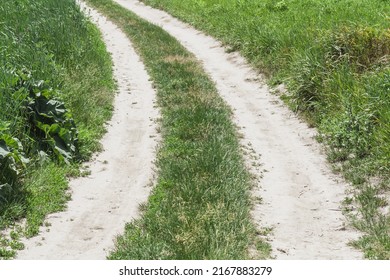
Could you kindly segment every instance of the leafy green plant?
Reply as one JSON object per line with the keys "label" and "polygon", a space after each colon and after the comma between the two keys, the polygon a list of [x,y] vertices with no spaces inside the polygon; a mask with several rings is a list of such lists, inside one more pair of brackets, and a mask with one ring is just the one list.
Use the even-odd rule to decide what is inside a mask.
{"label": "leafy green plant", "polygon": [[354,113],[351,109],[345,112],[346,116],[342,116],[342,120],[333,120],[332,128],[334,128],[334,132],[329,135],[328,144],[330,144],[332,148],[334,161],[342,161],[347,159],[348,157],[361,159],[368,155],[371,151],[370,137],[374,129],[374,125],[373,116],[368,112],[362,112]]}
{"label": "leafy green plant", "polygon": [[15,92],[19,93],[14,95],[23,100],[24,105],[21,109],[21,114],[27,116],[30,136],[39,143],[39,149],[53,154],[58,161],[62,162],[68,162],[77,155],[78,145],[78,134],[75,123],[70,112],[65,107],[64,103],[56,98],[58,94],[54,89],[50,87],[43,81],[35,81],[29,72],[15,72],[12,86]]}
{"label": "leafy green plant", "polygon": [[25,166],[28,161],[23,154],[23,149],[22,145],[18,139],[10,136],[7,132],[10,123],[6,123],[2,122],[4,123],[0,123],[0,202],[6,200],[8,194],[12,191],[12,187],[16,180],[17,180],[17,176],[21,168]]}

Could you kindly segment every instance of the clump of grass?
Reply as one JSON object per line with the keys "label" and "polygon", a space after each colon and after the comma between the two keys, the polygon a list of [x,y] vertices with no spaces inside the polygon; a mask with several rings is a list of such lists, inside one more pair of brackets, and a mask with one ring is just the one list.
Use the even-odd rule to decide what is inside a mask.
{"label": "clump of grass", "polygon": [[[22,218],[26,218],[26,228],[18,230],[29,237],[36,234],[46,215],[51,212],[63,209],[68,198],[67,192],[67,177],[78,173],[78,163],[86,159],[95,151],[99,149],[98,141],[104,132],[104,122],[111,117],[114,84],[111,60],[97,28],[86,19],[74,0],[39,0],[35,1],[21,0],[9,0],[0,2],[0,132],[1,164],[0,169],[2,173],[0,184],[0,230],[12,226]],[[66,149],[59,145],[61,141],[76,140],[78,136],[78,148],[72,146],[73,160],[71,165],[62,164],[52,155],[56,153],[65,155]],[[53,118],[58,120],[69,117],[72,112],[74,120],[62,120],[63,124],[73,131],[71,136],[63,128],[52,123]],[[11,257],[10,248],[1,247],[0,257]],[[53,151],[41,150],[44,146],[54,147]],[[4,170],[9,170],[7,177],[3,178]],[[37,114],[34,119],[32,115],[33,111]],[[28,162],[20,159],[29,158]],[[27,111],[29,105],[33,110]],[[50,106],[42,107],[43,103]],[[78,134],[74,132],[77,126]]]}
{"label": "clump of grass", "polygon": [[390,220],[389,213],[382,210],[389,205],[384,195],[389,191],[388,185],[386,186],[383,184],[379,185],[373,185],[365,183],[358,188],[354,201],[353,199],[350,204],[354,203],[358,210],[357,213],[350,214],[354,222],[355,227],[365,234],[357,240],[352,242],[353,245],[364,250],[366,257],[370,259],[390,259],[390,233],[389,224]]}
{"label": "clump of grass", "polygon": [[[282,98],[294,109],[298,111],[312,124],[318,127],[321,139],[329,146],[329,159],[338,166],[348,179],[359,186],[368,184],[374,177],[375,181],[388,182],[390,171],[390,155],[389,98],[390,94],[389,73],[390,66],[389,55],[390,41],[389,24],[390,6],[387,1],[377,0],[348,1],[344,0],[302,0],[298,1],[268,0],[261,1],[253,0],[238,1],[228,0],[217,1],[179,0],[141,0],[145,3],[167,11],[218,38],[229,46],[229,51],[238,50],[256,67],[269,77],[271,84],[285,83],[291,94]],[[367,258],[388,258],[388,253],[384,255],[383,250],[389,250],[389,240],[385,238],[374,239],[373,230],[369,230],[365,239],[366,244],[376,239],[374,246],[356,243],[367,252]],[[389,218],[384,218],[379,221],[371,211],[371,216],[363,215],[364,223],[372,223],[371,227],[388,234],[390,227]]]}
{"label": "clump of grass", "polygon": [[375,69],[375,67],[385,66],[389,63],[390,49],[390,30],[383,29],[367,26],[342,26],[338,31],[330,33],[330,42],[332,50],[330,52],[330,59],[336,62],[345,60],[358,71],[366,71],[369,69]]}
{"label": "clump of grass", "polygon": [[193,57],[179,43],[160,28],[143,21],[133,14],[109,0],[90,0],[89,2],[99,9],[126,32],[141,56],[156,86],[158,101],[162,114],[161,128],[163,139],[158,153],[157,164],[159,170],[157,184],[152,192],[141,218],[128,224],[123,235],[117,239],[115,250],[110,254],[109,259],[249,259],[249,247],[262,248],[262,256],[269,255],[269,246],[258,238],[255,228],[250,219],[250,200],[249,191],[251,183],[243,162],[234,126],[231,121],[231,112],[218,95],[214,86]]}

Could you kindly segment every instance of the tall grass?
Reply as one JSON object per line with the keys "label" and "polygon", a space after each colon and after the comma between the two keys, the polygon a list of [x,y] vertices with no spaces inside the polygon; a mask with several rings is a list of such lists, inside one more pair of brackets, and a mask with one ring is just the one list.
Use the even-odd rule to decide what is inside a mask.
{"label": "tall grass", "polygon": [[[102,124],[110,116],[112,95],[108,93],[113,87],[111,75],[111,62],[103,44],[100,39],[98,30],[90,23],[80,11],[74,0],[55,1],[51,0],[27,1],[6,0],[1,2],[0,11],[1,19],[0,23],[1,57],[1,84],[4,90],[9,84],[9,78],[11,70],[20,70],[25,69],[32,73],[33,79],[47,81],[50,86],[59,90],[59,98],[63,100],[70,111],[75,112],[74,117],[78,125],[83,143],[88,144],[82,148],[82,155],[87,156],[96,144],[98,139],[97,135],[102,133]],[[10,98],[2,95],[0,102],[2,110],[0,118],[7,121],[17,115],[18,104],[10,103]],[[23,129],[14,125],[10,128],[12,133]]]}
{"label": "tall grass", "polygon": [[[269,84],[285,83],[291,95],[282,96],[293,109],[297,110],[319,129],[321,138],[329,148],[329,158],[347,178],[357,185],[356,203],[362,206],[360,197],[364,197],[365,204],[377,205],[370,189],[375,187],[377,195],[385,196],[389,189],[390,165],[390,2],[385,0],[187,0],[142,0],[148,4],[166,10],[218,38],[228,45],[230,51],[239,50],[256,67],[270,78]],[[359,228],[366,232],[370,238],[364,238],[365,244],[359,246],[365,249],[369,258],[390,258],[389,240],[390,232],[389,215],[385,216],[379,210],[371,215],[359,215]],[[367,207],[358,207],[361,211],[366,212]]]}
{"label": "tall grass", "polygon": [[[86,159],[95,151],[99,149],[98,139],[104,132],[104,123],[111,115],[114,84],[112,77],[111,60],[100,37],[99,31],[86,18],[73,0],[5,0],[0,2],[0,128],[1,148],[12,151],[14,158],[8,157],[13,174],[17,174],[16,178],[2,178],[8,182],[0,182],[0,220],[0,230],[6,226],[11,225],[20,218],[27,217],[26,229],[19,229],[20,233],[29,236],[36,234],[46,214],[63,209],[68,196],[66,194],[67,183],[66,176],[77,173],[77,166],[67,166],[60,164],[48,151],[42,150],[42,144],[36,137],[44,137],[43,142],[55,141],[58,145],[59,138],[48,139],[49,131],[45,135],[32,128],[33,123],[31,113],[26,114],[26,104],[33,102],[31,95],[35,96],[37,103],[35,110],[41,112],[40,121],[48,120],[49,114],[66,110],[66,118],[73,117],[74,123],[78,130],[78,152],[74,159],[74,163]],[[4,248],[13,243],[2,238],[1,243],[0,257],[8,257],[13,254]],[[56,108],[40,107],[47,97],[57,101]],[[66,140],[69,135],[65,134],[65,130],[58,130],[59,135]],[[18,157],[28,158],[29,162],[23,166]],[[7,170],[2,160],[1,171]],[[16,142],[20,146],[5,146]]]}

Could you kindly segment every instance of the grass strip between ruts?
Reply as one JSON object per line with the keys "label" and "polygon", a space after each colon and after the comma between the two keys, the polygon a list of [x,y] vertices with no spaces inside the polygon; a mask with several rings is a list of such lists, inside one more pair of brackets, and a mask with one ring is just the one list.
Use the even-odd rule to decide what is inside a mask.
{"label": "grass strip between ruts", "polygon": [[[127,224],[124,234],[117,239],[115,250],[110,254],[109,259],[243,259],[268,257],[270,247],[259,238],[250,216],[251,199],[250,195],[251,179],[245,168],[236,131],[231,119],[232,115],[231,111],[219,96],[213,84],[192,55],[188,52],[173,38],[160,28],[141,19],[131,12],[109,0],[89,0],[88,2],[103,13],[127,34],[144,62],[157,90],[157,101],[162,113],[161,128],[163,139],[157,155],[158,179],[140,219]],[[256,254],[252,254],[254,248],[258,249]]]}

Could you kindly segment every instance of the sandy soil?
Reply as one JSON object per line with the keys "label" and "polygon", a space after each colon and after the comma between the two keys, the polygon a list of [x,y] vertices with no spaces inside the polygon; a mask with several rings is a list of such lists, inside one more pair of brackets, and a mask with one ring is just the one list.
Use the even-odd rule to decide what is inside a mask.
{"label": "sandy soil", "polygon": [[114,0],[150,22],[160,26],[176,38],[203,63],[204,68],[214,81],[221,95],[235,112],[234,118],[243,136],[243,143],[249,146],[253,152],[260,155],[261,168],[264,172],[257,192],[263,199],[263,203],[256,206],[253,212],[254,218],[260,227],[273,227],[273,233],[270,237],[273,250],[273,256],[278,259],[361,259],[362,254],[347,245],[347,242],[358,237],[358,233],[348,226],[340,210],[340,206],[348,186],[342,179],[332,173],[319,146],[313,138],[316,133],[315,129],[310,129],[284,106],[276,96],[271,94],[257,73],[253,71],[238,53],[227,54],[219,42],[170,16],[166,13],[146,6],[134,0]]}
{"label": "sandy soil", "polygon": [[119,89],[116,98],[114,116],[107,127],[108,131],[102,141],[104,151],[89,163],[91,175],[87,177],[75,179],[70,182],[72,198],[68,205],[67,211],[51,215],[46,221],[52,225],[42,229],[39,235],[29,240],[25,241],[26,249],[18,254],[18,259],[105,259],[108,250],[112,248],[115,235],[122,233],[126,222],[138,216],[138,205],[146,201],[150,190],[150,184],[153,178],[153,161],[155,157],[156,138],[155,119],[159,115],[154,106],[155,94],[143,65],[125,35],[114,25],[94,11],[90,11],[90,15],[102,32],[108,49],[112,54],[115,70],[115,78],[118,82]]}

